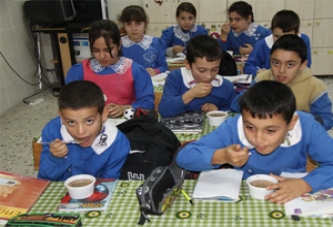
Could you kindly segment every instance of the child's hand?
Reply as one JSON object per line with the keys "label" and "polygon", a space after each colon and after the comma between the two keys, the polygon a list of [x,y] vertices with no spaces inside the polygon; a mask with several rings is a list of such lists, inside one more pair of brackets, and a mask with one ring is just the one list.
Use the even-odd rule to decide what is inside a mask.
{"label": "child's hand", "polygon": [[198,84],[191,89],[191,90],[196,98],[201,98],[206,97],[209,93],[210,95],[210,93],[212,89],[212,84],[210,83],[198,83]]}
{"label": "child's hand", "polygon": [[248,160],[249,156],[248,149],[248,147],[245,147],[241,148],[241,145],[237,144],[232,144],[225,148],[225,161],[231,165],[239,167],[243,166]]}
{"label": "child's hand", "polygon": [[217,106],[213,105],[215,104],[209,103],[205,103],[205,104],[201,106],[202,111],[206,113],[214,110],[218,110]]}
{"label": "child's hand", "polygon": [[156,73],[154,69],[152,68],[146,68],[146,70],[149,74],[151,77],[156,75]]}
{"label": "child's hand", "polygon": [[173,47],[173,53],[176,54],[183,52],[185,48],[184,46],[177,45]]}
{"label": "child's hand", "polygon": [[252,45],[250,44],[244,44],[244,47],[240,46],[239,49],[240,54],[242,55],[246,55],[251,53],[253,49]]}
{"label": "child's hand", "polygon": [[51,142],[49,146],[50,146],[50,151],[53,156],[60,158],[65,157],[68,153],[68,148],[65,142],[59,139],[55,139],[55,140]]}
{"label": "child's hand", "polygon": [[116,118],[122,116],[124,111],[126,110],[125,106],[120,105],[112,103],[111,103],[106,106],[107,107],[109,112],[109,116],[112,118]]}
{"label": "child's hand", "polygon": [[223,35],[227,35],[230,31],[231,29],[229,21],[227,20],[223,25],[222,23],[221,30],[221,34]]}
{"label": "child's hand", "polygon": [[268,190],[277,190],[264,198],[268,200],[271,202],[279,204],[283,204],[302,195],[303,194],[312,191],[312,190],[311,186],[302,179],[292,178],[287,178],[281,177],[273,174],[269,174],[279,181],[279,183],[267,187]]}

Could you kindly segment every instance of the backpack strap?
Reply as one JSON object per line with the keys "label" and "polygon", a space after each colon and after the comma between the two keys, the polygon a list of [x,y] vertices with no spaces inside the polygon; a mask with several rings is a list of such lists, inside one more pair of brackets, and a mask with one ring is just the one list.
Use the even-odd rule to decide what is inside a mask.
{"label": "backpack strap", "polygon": [[144,225],[145,221],[151,222],[150,221],[150,220],[148,216],[147,215],[147,208],[144,204],[140,207],[141,215],[140,213],[140,218],[138,224],[140,225]]}

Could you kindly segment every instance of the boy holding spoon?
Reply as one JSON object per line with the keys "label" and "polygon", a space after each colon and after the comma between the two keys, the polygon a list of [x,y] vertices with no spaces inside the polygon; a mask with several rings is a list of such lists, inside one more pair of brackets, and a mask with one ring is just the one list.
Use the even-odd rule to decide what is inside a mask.
{"label": "boy holding spoon", "polygon": [[42,131],[42,137],[43,149],[41,155],[38,177],[54,181],[63,181],[71,176],[79,174],[90,174],[96,177],[107,178],[119,178],[121,169],[130,150],[130,145],[128,140],[125,135],[118,130],[112,123],[107,121],[108,112],[104,105],[103,91],[94,83],[89,81],[74,81],[63,87],[58,98],[59,116],[53,119],[46,125]]}

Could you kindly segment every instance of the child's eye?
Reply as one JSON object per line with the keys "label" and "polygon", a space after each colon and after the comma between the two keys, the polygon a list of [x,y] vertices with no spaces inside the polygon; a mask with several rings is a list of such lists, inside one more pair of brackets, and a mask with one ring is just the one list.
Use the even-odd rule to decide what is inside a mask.
{"label": "child's eye", "polygon": [[92,52],[95,53],[99,52],[99,50],[97,49],[92,49]]}
{"label": "child's eye", "polygon": [[75,125],[75,122],[73,121],[68,121],[67,124],[71,126]]}
{"label": "child's eye", "polygon": [[287,66],[289,68],[291,68],[295,65],[292,63],[288,63]]}
{"label": "child's eye", "polygon": [[88,123],[89,125],[93,123],[94,121],[90,119],[88,119],[87,121],[87,125]]}
{"label": "child's eye", "polygon": [[253,130],[253,127],[251,126],[246,126],[246,129],[251,130]]}
{"label": "child's eye", "polygon": [[276,131],[271,129],[267,129],[267,132],[270,134],[272,134],[276,132]]}
{"label": "child's eye", "polygon": [[278,66],[279,64],[280,63],[276,61],[272,61],[272,63],[274,66]]}

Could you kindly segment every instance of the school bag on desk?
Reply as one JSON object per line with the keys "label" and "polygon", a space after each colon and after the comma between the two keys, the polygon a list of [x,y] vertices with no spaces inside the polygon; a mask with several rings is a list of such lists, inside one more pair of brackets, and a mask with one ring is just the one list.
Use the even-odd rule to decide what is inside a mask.
{"label": "school bag on desk", "polygon": [[178,139],[172,131],[159,122],[153,117],[148,115],[144,115],[137,118],[131,119],[122,123],[117,126],[120,131],[124,133],[129,140],[131,149],[130,153],[127,157],[127,159],[121,170],[121,175],[120,179],[135,180],[145,180],[156,167],[168,165],[171,163],[174,154],[181,145]]}
{"label": "school bag on desk", "polygon": [[[182,186],[186,175],[186,171],[178,166],[175,161],[176,153],[172,162],[169,166],[160,166],[153,170],[149,176],[136,190],[136,194],[139,202],[141,215],[138,224],[143,225],[146,221],[150,222],[150,219],[148,218],[148,214],[161,215],[163,214],[165,210],[169,207],[177,196],[182,193],[186,193],[182,190]],[[192,201],[190,200],[191,204],[193,205]]]}

